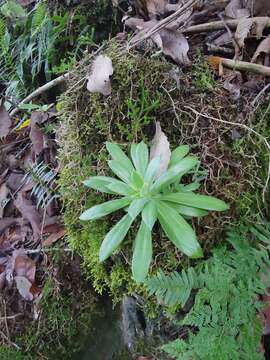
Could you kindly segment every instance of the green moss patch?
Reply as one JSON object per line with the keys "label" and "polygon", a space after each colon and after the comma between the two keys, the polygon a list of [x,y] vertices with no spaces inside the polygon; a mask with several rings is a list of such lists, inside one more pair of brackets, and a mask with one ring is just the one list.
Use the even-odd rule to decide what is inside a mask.
{"label": "green moss patch", "polygon": [[[108,156],[105,149],[105,141],[110,140],[121,144],[124,150],[128,151],[131,142],[145,141],[149,143],[154,133],[155,121],[159,121],[170,142],[172,149],[182,143],[190,145],[193,153],[198,155],[201,160],[201,166],[192,177],[202,181],[201,192],[222,198],[231,204],[230,212],[210,215],[202,219],[193,222],[206,255],[210,253],[213,246],[221,242],[224,225],[248,219],[252,220],[258,214],[266,210],[262,200],[262,192],[266,179],[268,161],[263,139],[226,122],[246,123],[266,137],[268,131],[266,124],[269,119],[268,109],[260,106],[252,116],[247,116],[248,112],[243,110],[243,105],[230,99],[203,60],[195,64],[186,74],[165,60],[151,58],[150,54],[142,54],[138,52],[125,52],[115,43],[110,43],[103,52],[112,59],[114,70],[112,78],[112,94],[108,97],[87,92],[83,79],[89,71],[92,59],[90,55],[77,65],[71,77],[68,90],[60,99],[62,110],[59,140],[60,150],[61,173],[59,183],[64,205],[64,217],[71,246],[82,255],[87,276],[92,279],[95,289],[100,293],[107,289],[116,303],[126,293],[133,293],[140,290],[131,279],[130,269],[132,245],[135,231],[131,231],[124,242],[121,250],[104,263],[100,264],[98,260],[99,247],[107,231],[121,217],[120,213],[95,222],[83,223],[78,220],[79,216],[84,209],[107,199],[104,195],[90,191],[82,185],[82,180],[92,175],[110,175],[106,162]],[[179,269],[190,261],[172,246],[158,226],[154,230],[153,242],[154,252],[152,271],[159,267],[168,270]],[[265,121],[259,121],[263,115]]]}

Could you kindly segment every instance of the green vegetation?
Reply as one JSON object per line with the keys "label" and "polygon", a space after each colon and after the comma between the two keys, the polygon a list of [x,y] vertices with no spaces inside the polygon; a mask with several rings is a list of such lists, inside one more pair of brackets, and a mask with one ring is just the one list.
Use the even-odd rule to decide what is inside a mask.
{"label": "green vegetation", "polygon": [[98,176],[93,176],[83,182],[86,186],[103,193],[123,196],[122,198],[109,201],[86,210],[80,216],[80,220],[95,220],[126,207],[127,214],[111,229],[102,242],[99,253],[100,262],[106,260],[121,244],[137,216],[141,213],[142,220],[134,244],[134,249],[132,261],[132,272],[134,279],[138,282],[143,282],[148,273],[150,264],[152,260],[152,230],[155,223],[158,219],[164,231],[168,237],[180,251],[193,258],[202,257],[202,251],[192,228],[183,217],[201,217],[207,215],[209,211],[223,211],[228,209],[227,205],[222,201],[212,197],[201,195],[196,195],[193,191],[197,189],[199,184],[194,182],[188,185],[179,184],[180,179],[187,173],[198,165],[198,159],[193,156],[187,156],[190,147],[184,145],[180,146],[173,151],[169,160],[168,169],[160,173],[160,168],[164,167],[161,156],[155,156],[150,161],[147,145],[143,142],[131,145],[131,161],[117,144],[107,142],[106,147],[112,158],[108,163],[110,168],[122,181],[110,177]]}
{"label": "green vegetation", "polygon": [[[175,359],[215,359],[219,360],[234,359],[264,359],[263,354],[258,351],[262,330],[262,325],[258,313],[263,306],[259,299],[259,295],[265,294],[270,283],[268,274],[270,263],[268,250],[270,245],[270,231],[260,226],[259,230],[253,227],[251,231],[257,235],[254,240],[248,228],[228,232],[228,240],[235,250],[230,250],[225,246],[215,249],[211,258],[195,267],[189,269],[181,274],[167,274],[161,273],[148,280],[148,287],[151,294],[156,292],[159,301],[168,305],[179,305],[184,306],[191,294],[191,290],[196,290],[196,295],[191,308],[178,326],[187,330],[187,338],[174,340],[162,348]],[[258,240],[264,240],[258,244]]]}

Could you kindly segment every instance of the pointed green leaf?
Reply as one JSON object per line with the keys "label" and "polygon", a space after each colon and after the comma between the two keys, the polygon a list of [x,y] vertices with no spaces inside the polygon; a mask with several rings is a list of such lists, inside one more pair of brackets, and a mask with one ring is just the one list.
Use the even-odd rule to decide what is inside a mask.
{"label": "pointed green leaf", "polygon": [[145,179],[145,183],[151,184],[153,181],[157,173],[161,159],[161,158],[162,157],[158,156],[154,158],[150,161],[150,162],[148,166],[146,171],[144,181]]}
{"label": "pointed green leaf", "polygon": [[185,157],[189,152],[189,150],[190,150],[188,145],[182,145],[173,150],[172,152],[170,160],[169,167],[171,167],[175,165]]}
{"label": "pointed green leaf", "polygon": [[143,209],[148,200],[144,198],[140,199],[136,199],[132,201],[128,209],[128,214],[129,214],[131,218],[135,219],[137,216]]}
{"label": "pointed green leaf", "polygon": [[131,157],[134,165],[136,169],[141,175],[142,176],[144,176],[148,165],[149,157],[148,148],[146,144],[143,141],[138,144],[132,144],[131,147]]}
{"label": "pointed green leaf", "polygon": [[131,203],[131,199],[127,197],[122,197],[124,198],[109,201],[92,207],[89,209],[83,212],[80,217],[80,220],[92,220],[100,218],[109,214],[126,206]]}
{"label": "pointed green leaf", "polygon": [[118,192],[108,188],[107,186],[111,183],[112,183],[116,181],[120,181],[111,177],[101,176],[94,176],[82,182],[84,185],[98,191],[111,194],[115,194],[118,193]]}
{"label": "pointed green leaf", "polygon": [[120,163],[114,160],[110,160],[112,161],[108,161],[108,164],[111,169],[120,179],[129,184],[130,183],[130,179],[131,175],[132,172],[130,172]]}
{"label": "pointed green leaf", "polygon": [[133,221],[133,220],[127,213],[109,232],[105,237],[102,243],[100,248],[99,255],[100,262],[101,262],[107,259],[119,246],[125,237]]}
{"label": "pointed green leaf", "polygon": [[168,205],[172,207],[179,213],[186,216],[193,217],[202,217],[207,215],[208,213],[208,211],[201,209],[178,204],[174,203],[168,203]]}
{"label": "pointed green leaf", "polygon": [[130,181],[133,187],[133,188],[137,189],[141,189],[143,187],[144,183],[144,181],[140,174],[136,171],[133,171],[131,175]]}
{"label": "pointed green leaf", "polygon": [[143,221],[149,229],[151,231],[157,219],[157,212],[156,205],[154,201],[149,201],[145,206],[142,212],[142,219]]}
{"label": "pointed green leaf", "polygon": [[106,147],[112,158],[114,160],[121,164],[124,168],[125,167],[128,172],[130,172],[135,169],[134,168],[131,161],[128,157],[117,144],[109,142],[106,142]]}
{"label": "pointed green leaf", "polygon": [[160,200],[158,203],[157,201],[158,218],[160,222],[163,229],[170,240],[174,243],[176,247],[188,256],[194,258],[198,258],[203,256],[201,247],[198,242],[195,234],[192,228],[177,211]]}
{"label": "pointed green leaf", "polygon": [[229,209],[229,206],[223,201],[213,197],[209,196],[201,195],[190,193],[184,193],[178,192],[180,193],[173,193],[166,195],[163,196],[162,199],[163,200],[169,201],[188,206],[195,207],[206,210],[223,211]]}
{"label": "pointed green leaf", "polygon": [[123,182],[116,179],[113,179],[107,186],[107,188],[113,192],[121,195],[128,196],[134,193],[134,191],[130,186]]}
{"label": "pointed green leaf", "polygon": [[132,271],[133,277],[137,283],[143,282],[147,276],[152,258],[152,239],[151,232],[144,222],[142,221],[136,237],[134,246],[132,262]]}
{"label": "pointed green leaf", "polygon": [[176,181],[176,180],[179,176],[181,173],[185,173],[192,169],[198,162],[198,161],[197,157],[191,156],[187,156],[178,163],[177,165],[173,166],[157,179],[153,185],[151,190],[155,191],[161,189],[162,187],[166,187]]}

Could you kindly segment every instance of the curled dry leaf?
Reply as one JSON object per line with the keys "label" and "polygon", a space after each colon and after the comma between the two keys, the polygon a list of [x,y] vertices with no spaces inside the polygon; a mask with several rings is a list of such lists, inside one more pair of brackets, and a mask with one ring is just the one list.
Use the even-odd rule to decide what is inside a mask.
{"label": "curled dry leaf", "polygon": [[243,4],[242,0],[231,0],[225,9],[225,13],[226,17],[233,18],[235,19],[243,17],[250,16],[250,12],[249,9],[245,8]]}
{"label": "curled dry leaf", "polygon": [[253,24],[253,20],[249,18],[241,18],[239,21],[235,34],[235,38],[237,42],[237,45],[241,48],[245,47],[244,46],[245,39],[246,39],[251,29]]}
{"label": "curled dry leaf", "polygon": [[14,204],[16,207],[20,212],[23,218],[29,221],[33,231],[33,235],[34,239],[38,239],[40,235],[41,227],[41,221],[40,216],[37,210],[30,200],[26,199],[23,192],[19,192]]}
{"label": "curled dry leaf", "polygon": [[253,57],[252,58],[251,62],[254,63],[258,60],[257,59],[260,55],[262,53],[266,54],[270,54],[270,36],[269,36],[263,40],[259,45]]}
{"label": "curled dry leaf", "polygon": [[176,30],[162,29],[159,33],[160,36],[162,41],[162,50],[164,54],[171,57],[174,61],[180,65],[189,66],[190,66],[191,63],[188,57],[189,45],[185,37],[181,32]]}
{"label": "curled dry leaf", "polygon": [[90,76],[87,77],[88,82],[87,83],[87,90],[91,92],[97,92],[102,94],[106,96],[111,94],[111,88],[110,77],[113,73],[113,68],[111,59],[107,56],[99,55],[93,62]]}
{"label": "curled dry leaf", "polygon": [[157,174],[157,178],[163,174],[167,170],[170,160],[171,154],[170,145],[166,135],[165,134],[162,130],[161,127],[160,122],[156,122],[156,132],[154,137],[152,143],[150,150],[150,159],[152,159],[159,156],[161,157],[159,168]]}
{"label": "curled dry leaf", "polygon": [[4,105],[0,100],[0,139],[6,137],[9,133],[11,128],[12,122],[11,124],[11,119],[8,112],[6,110]]}

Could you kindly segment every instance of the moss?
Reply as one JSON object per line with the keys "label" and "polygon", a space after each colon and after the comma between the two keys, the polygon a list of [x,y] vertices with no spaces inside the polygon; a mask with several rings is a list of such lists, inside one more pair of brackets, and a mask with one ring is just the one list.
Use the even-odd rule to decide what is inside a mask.
{"label": "moss", "polygon": [[[103,50],[112,59],[114,70],[112,81],[112,94],[108,98],[98,94],[89,94],[79,82],[89,70],[91,56],[87,57],[77,66],[71,77],[69,89],[60,99],[63,109],[59,140],[61,149],[59,155],[62,168],[59,183],[64,205],[64,217],[71,246],[82,255],[87,276],[92,279],[95,289],[100,293],[107,289],[116,303],[124,294],[135,292],[143,293],[143,289],[135,285],[131,278],[130,268],[132,249],[132,242],[136,229],[136,223],[120,250],[104,263],[100,264],[98,260],[99,246],[106,232],[122,215],[115,214],[97,222],[81,223],[78,219],[80,214],[84,209],[107,199],[104,195],[90,191],[82,185],[81,181],[94,174],[102,174],[111,175],[106,163],[107,155],[104,141],[111,140],[119,143],[128,151],[131,141],[137,142],[144,139],[148,144],[154,133],[154,120],[159,121],[173,148],[184,142],[190,145],[193,153],[198,154],[202,162],[201,167],[192,177],[202,180],[202,192],[214,195],[229,201],[231,208],[230,213],[224,214],[215,213],[193,222],[206,254],[210,254],[212,247],[224,240],[223,229],[225,224],[239,221],[249,215],[251,220],[254,214],[265,210],[260,201],[263,182],[265,178],[265,150],[260,139],[255,139],[245,132],[240,140],[233,140],[232,133],[235,127],[195,115],[189,107],[206,112],[209,116],[235,122],[239,112],[239,105],[224,94],[221,84],[213,80],[213,75],[203,61],[197,64],[190,72],[183,73],[164,60],[158,60],[137,52],[122,52],[117,43],[112,43]],[[153,234],[154,256],[151,272],[160,267],[166,270],[178,270],[189,262],[166,238],[157,225]],[[257,172],[260,185],[255,188],[249,179]],[[252,124],[260,122],[257,115],[250,120]],[[176,73],[179,78],[179,87],[174,79]],[[254,159],[249,158],[252,150]]]}

